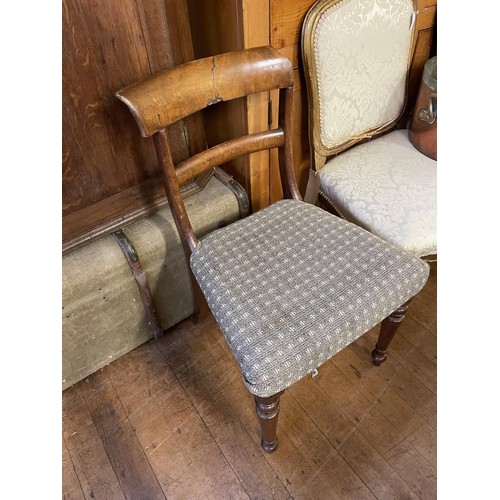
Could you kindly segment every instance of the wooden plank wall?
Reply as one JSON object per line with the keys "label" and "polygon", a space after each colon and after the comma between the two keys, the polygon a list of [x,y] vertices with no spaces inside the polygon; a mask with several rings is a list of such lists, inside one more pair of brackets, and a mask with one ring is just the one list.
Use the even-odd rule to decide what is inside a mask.
{"label": "wooden plank wall", "polygon": [[[195,0],[188,0],[189,13],[195,57],[199,58],[241,49],[269,45],[269,0],[209,0],[202,2]],[[204,111],[207,127],[206,131],[208,144],[213,145],[245,134],[266,130],[268,126],[268,105],[269,97],[267,93],[262,93],[215,106]],[[258,152],[247,157],[239,158],[230,162],[223,166],[247,191],[253,212],[269,204],[269,188],[270,184],[268,152]]]}
{"label": "wooden plank wall", "polygon": [[[243,30],[243,14],[240,0],[212,0],[201,2],[197,0],[187,0],[191,29],[194,54],[196,59],[232,51],[244,49]],[[209,146],[243,135],[247,133],[246,106],[246,99],[238,99],[233,101],[221,103],[206,109],[203,113],[207,125],[206,132],[207,142]],[[251,186],[248,171],[248,158],[244,157],[234,160],[224,165],[224,169],[229,173],[250,193]]]}
{"label": "wooden plank wall", "polygon": [[[291,60],[294,73],[294,139],[293,137],[295,167],[297,179],[300,191],[304,196],[307,183],[310,162],[309,157],[310,152],[308,134],[308,122],[307,93],[300,53],[301,28],[306,13],[316,0],[298,0],[294,2],[283,2],[279,0],[270,0],[270,44]],[[284,197],[279,180],[278,155],[274,152],[271,161],[271,175],[270,198],[272,203]],[[273,109],[278,107],[278,96],[275,92],[272,97],[273,103]],[[277,113],[273,118],[273,125],[277,125]]]}
{"label": "wooden plank wall", "polygon": [[[113,96],[117,90],[160,70],[193,59],[193,53],[185,0],[106,0],[93,4],[85,0],[64,0],[62,29],[63,51],[63,93],[63,155],[63,242],[117,218],[125,216],[129,210],[137,209],[160,195],[161,189],[156,157],[151,140],[142,139],[130,114]],[[169,133],[174,145],[173,154],[176,162],[201,149],[204,143],[203,125],[199,118],[189,122],[181,121],[170,128]]]}
{"label": "wooden plank wall", "polygon": [[[242,0],[244,47],[250,48],[269,44],[269,31],[270,27],[269,12],[270,0]],[[250,189],[252,208],[254,212],[270,204],[270,195],[269,191],[270,181],[270,156],[268,150],[251,154],[249,160],[250,185],[260,186],[259,189]],[[269,128],[269,92],[247,97],[248,121],[248,133],[255,133]]]}
{"label": "wooden plank wall", "polygon": [[[208,2],[197,2],[193,0],[125,0],[118,5],[111,0],[104,0],[92,8],[85,0],[63,0],[63,242],[86,233],[92,235],[95,228],[105,228],[95,235],[124,222],[129,213],[140,214],[143,207],[154,205],[156,200],[163,195],[156,158],[151,141],[140,139],[131,115],[112,97],[116,90],[161,69],[199,57],[252,46],[271,44],[292,61],[295,74],[295,131],[294,148],[298,182],[303,193],[307,182],[309,163],[309,147],[307,123],[307,99],[300,55],[300,35],[303,18],[315,0],[299,0],[292,2],[277,0],[212,0]],[[249,193],[253,208],[258,209],[282,197],[276,157],[274,152],[270,159],[260,154],[233,163],[229,170]],[[250,129],[266,126],[268,113],[266,96],[228,104],[230,119],[211,109],[208,143],[238,135]],[[418,0],[417,36],[409,86],[409,101],[413,102],[416,97],[424,62],[428,59],[436,13],[436,0]],[[203,119],[199,116],[173,125],[169,132],[174,145],[174,160],[179,161],[203,148],[205,143]],[[275,94],[269,96],[275,121],[278,104]],[[250,114],[248,121],[243,117],[248,107]]]}

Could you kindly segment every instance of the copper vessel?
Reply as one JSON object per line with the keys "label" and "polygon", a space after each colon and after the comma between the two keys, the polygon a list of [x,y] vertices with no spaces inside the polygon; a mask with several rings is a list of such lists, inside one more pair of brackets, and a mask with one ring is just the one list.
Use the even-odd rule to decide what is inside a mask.
{"label": "copper vessel", "polygon": [[437,161],[437,56],[434,56],[425,63],[416,103],[414,109],[412,118],[409,129],[409,138],[414,147],[427,156]]}

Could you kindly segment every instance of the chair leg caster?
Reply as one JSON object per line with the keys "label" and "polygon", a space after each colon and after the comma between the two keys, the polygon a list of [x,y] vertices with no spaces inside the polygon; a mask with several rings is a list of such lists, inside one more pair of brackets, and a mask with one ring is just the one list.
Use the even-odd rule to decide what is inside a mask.
{"label": "chair leg caster", "polygon": [[387,350],[384,350],[386,351],[380,349],[376,346],[372,353],[371,352],[373,363],[376,366],[380,366],[387,358]]}
{"label": "chair leg caster", "polygon": [[262,437],[261,442],[261,446],[264,451],[268,453],[272,453],[276,450],[278,445],[278,441],[277,438],[272,442],[270,443],[264,440],[264,437]]}

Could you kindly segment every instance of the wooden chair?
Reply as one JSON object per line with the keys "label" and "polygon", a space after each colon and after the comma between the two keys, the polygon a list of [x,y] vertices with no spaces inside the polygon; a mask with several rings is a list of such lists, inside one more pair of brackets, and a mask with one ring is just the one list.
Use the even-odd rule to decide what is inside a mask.
{"label": "wooden chair", "polygon": [[416,10],[413,0],[318,0],[305,16],[302,31],[302,51],[309,101],[309,125],[312,156],[310,180],[306,200],[315,202],[318,191],[321,200],[335,212],[384,239],[419,257],[435,261],[437,250],[436,198],[437,162],[421,153],[409,142],[407,129],[396,129],[405,112],[408,71],[412,56],[412,44],[415,28]]}
{"label": "wooden chair", "polygon": [[[159,161],[163,169],[166,193],[194,276],[194,282],[202,291],[242,371],[243,382],[254,396],[262,433],[262,448],[269,453],[277,448],[276,430],[280,396],[286,388],[309,373],[382,320],[379,346],[386,349],[396,330],[401,316],[401,306],[420,290],[427,280],[429,269],[427,264],[364,230],[317,207],[302,201],[295,181],[291,139],[293,81],[291,63],[271,47],[261,47],[198,60],[167,70],[118,92],[117,96],[130,108],[144,137],[153,136]],[[239,156],[270,148],[278,148],[283,188],[287,198],[198,240],[189,222],[179,188],[192,177]],[[280,115],[278,128],[240,137],[206,150],[174,166],[165,128],[177,120],[215,103],[280,88]]]}

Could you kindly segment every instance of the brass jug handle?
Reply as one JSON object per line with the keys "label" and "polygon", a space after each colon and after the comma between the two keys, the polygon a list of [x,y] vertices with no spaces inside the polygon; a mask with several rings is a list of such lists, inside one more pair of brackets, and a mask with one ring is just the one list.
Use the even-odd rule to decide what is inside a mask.
{"label": "brass jug handle", "polygon": [[432,124],[436,121],[437,117],[437,95],[438,94],[434,93],[430,95],[428,107],[427,109],[421,109],[418,114],[419,119],[423,122],[428,124]]}

